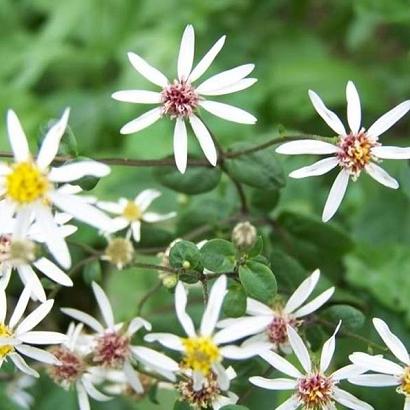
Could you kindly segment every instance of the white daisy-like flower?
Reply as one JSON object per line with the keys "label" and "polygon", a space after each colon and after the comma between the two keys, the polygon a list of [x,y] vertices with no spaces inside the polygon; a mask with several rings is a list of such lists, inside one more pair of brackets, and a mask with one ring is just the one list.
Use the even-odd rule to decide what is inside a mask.
{"label": "white daisy-like flower", "polygon": [[60,344],[66,340],[66,335],[57,332],[49,331],[36,331],[32,330],[45,318],[52,308],[55,300],[48,300],[39,306],[24,319],[22,317],[27,307],[32,291],[30,282],[25,287],[9,320],[8,324],[5,323],[7,308],[7,301],[4,288],[0,288],[0,368],[5,359],[10,358],[16,367],[21,371],[31,376],[39,377],[38,372],[32,368],[28,366],[22,356],[26,356],[43,363],[50,364],[57,364],[58,362],[55,356],[48,352],[31,345],[43,345]]}
{"label": "white daisy-like flower", "polygon": [[[24,218],[16,219],[12,218],[7,222],[3,224],[4,231],[0,233],[0,270],[1,276],[0,280],[1,286],[6,287],[10,279],[13,269],[15,269],[24,284],[31,282],[32,292],[31,298],[34,300],[46,301],[46,295],[43,286],[36,273],[34,268],[39,271],[53,281],[63,286],[74,286],[71,278],[65,273],[54,263],[44,256],[37,257],[36,252],[37,243],[45,243],[44,235],[38,222],[33,223],[32,214],[26,213]],[[65,238],[75,232],[78,229],[72,225],[61,225],[72,219],[68,214],[56,214],[55,219],[61,236]]]}
{"label": "white daisy-like flower", "polygon": [[234,345],[224,345],[238,339],[237,335],[218,332],[214,332],[226,293],[227,279],[223,274],[215,282],[210,292],[209,300],[203,314],[199,331],[196,331],[192,320],[186,312],[187,298],[187,292],[181,281],[177,284],[175,294],[175,308],[178,319],[187,335],[186,338],[167,333],[152,333],[145,336],[145,340],[149,342],[157,341],[168,348],[181,352],[183,356],[180,366],[181,370],[192,369],[193,389],[197,391],[201,390],[207,381],[207,377],[211,374],[215,374],[218,385],[222,391],[228,391],[230,383],[230,379],[222,363],[223,359],[243,360],[254,356],[264,349],[269,349],[270,345],[266,343],[255,343],[242,348]]}
{"label": "white daisy-like flower", "polygon": [[361,126],[361,105],[359,96],[356,88],[352,81],[348,81],[346,89],[347,105],[347,116],[350,132],[347,132],[343,124],[336,114],[328,109],[318,95],[313,91],[309,89],[309,96],[315,109],[328,125],[338,136],[337,144],[321,141],[308,139],[289,142],[281,145],[276,149],[277,153],[292,155],[309,154],[332,155],[313,164],[294,171],[288,176],[295,178],[323,175],[338,166],[341,169],[330,190],[323,212],[322,218],[325,223],[331,219],[338,209],[345,194],[350,177],[354,182],[364,170],[376,181],[387,187],[395,189],[399,187],[398,182],[376,163],[384,159],[410,159],[410,148],[406,148],[390,146],[382,146],[378,138],[404,116],[410,109],[410,100],[406,100],[382,116],[367,130]]}
{"label": "white daisy-like flower", "polygon": [[134,334],[142,328],[151,330],[151,326],[149,322],[139,317],[134,318],[126,326],[122,323],[115,324],[113,312],[111,305],[107,296],[101,287],[93,281],[92,286],[94,294],[102,316],[105,322],[105,326],[90,315],[77,309],[67,308],[61,309],[63,313],[83,323],[96,332],[92,351],[93,361],[96,366],[102,366],[108,369],[119,369],[123,371],[130,386],[139,394],[143,393],[143,387],[137,373],[132,366],[133,360],[163,376],[171,381],[176,381],[175,373],[179,368],[178,363],[163,354],[144,346],[131,345],[131,339]]}
{"label": "white daisy-like flower", "polygon": [[374,356],[365,353],[357,352],[350,355],[350,360],[355,364],[375,373],[365,374],[358,376],[349,378],[349,382],[359,385],[372,387],[393,386],[397,386],[396,391],[405,396],[404,410],[410,410],[410,358],[407,349],[397,336],[391,332],[388,325],[382,320],[378,318],[374,318],[373,323],[378,333],[391,352],[398,360],[400,364],[385,358],[381,355]]}
{"label": "white daisy-like flower", "polygon": [[234,319],[225,319],[218,323],[218,327],[224,328],[223,332],[227,334],[236,334],[238,339],[252,335],[254,336],[245,341],[245,345],[251,343],[258,341],[271,343],[271,347],[275,350],[279,349],[286,353],[290,353],[291,351],[288,339],[287,326],[291,326],[295,329],[304,322],[302,318],[314,312],[324,305],[331,297],[336,289],[333,286],[320,294],[308,303],[305,303],[314,290],[320,278],[320,272],[317,268],[308,278],[304,280],[290,297],[284,306],[279,302],[272,307],[250,298],[247,299],[247,314],[251,316]]}
{"label": "white daisy-like flower", "polygon": [[108,230],[111,225],[111,221],[104,213],[93,206],[88,197],[83,198],[75,195],[75,187],[67,184],[86,176],[102,177],[109,174],[110,168],[104,164],[91,160],[87,160],[65,164],[59,167],[52,167],[51,164],[57,154],[60,142],[66,128],[70,110],[66,109],[60,119],[47,133],[35,160],[30,153],[27,139],[19,120],[14,112],[9,110],[7,116],[7,124],[9,139],[14,156],[14,164],[0,163],[0,198],[5,198],[0,203],[0,232],[4,224],[16,213],[16,220],[28,218],[32,212],[35,220],[41,225],[46,243],[50,251],[61,266],[68,268],[71,263],[69,250],[54,218],[52,209],[53,205],[83,222],[102,230]]}
{"label": "white daisy-like flower", "polygon": [[36,379],[34,377],[24,374],[17,376],[12,382],[7,383],[5,390],[7,397],[13,402],[22,408],[26,409],[30,409],[34,402],[34,397],[25,390],[28,389],[34,385]]}
{"label": "white daisy-like flower", "polygon": [[174,154],[177,167],[181,173],[185,173],[187,162],[187,137],[186,120],[190,124],[206,157],[211,164],[215,166],[217,162],[217,152],[211,135],[204,123],[196,114],[200,107],[214,115],[226,120],[244,124],[253,124],[257,121],[254,116],[243,110],[234,106],[206,99],[207,96],[215,96],[233,93],[248,88],[256,82],[256,78],[246,78],[254,69],[254,64],[245,64],[214,75],[197,86],[193,85],[207,70],[224,45],[225,36],[221,37],[204,56],[193,69],[195,35],[192,25],[188,25],[183,34],[179,52],[177,68],[177,78],[170,82],[166,76],[156,69],[135,53],[128,53],[128,57],[133,67],[148,80],[162,89],[158,92],[139,90],[125,90],[116,92],[111,96],[119,101],[142,104],[158,104],[159,106],[150,110],[123,126],[120,132],[124,134],[135,133],[149,126],[165,116],[176,120],[174,132]]}
{"label": "white daisy-like flower", "polygon": [[107,396],[96,389],[92,371],[94,369],[88,366],[84,358],[90,351],[90,342],[88,337],[82,335],[83,324],[74,325],[74,323],[70,323],[67,333],[67,340],[61,345],[53,349],[52,352],[59,361],[58,365],[48,367],[48,373],[55,383],[67,390],[74,385],[77,393],[77,398],[80,410],[90,410],[89,396],[97,401],[107,401],[112,398]]}
{"label": "white daisy-like flower", "polygon": [[139,242],[141,238],[141,222],[154,223],[166,220],[176,216],[176,212],[172,212],[165,214],[160,214],[153,212],[149,212],[148,209],[154,200],[161,196],[161,192],[153,189],[147,189],[137,195],[133,201],[125,198],[120,198],[118,202],[113,202],[101,201],[97,203],[97,206],[106,211],[119,216],[114,218],[112,222],[111,232],[116,232],[129,227],[129,234],[131,234],[136,242]]}
{"label": "white daisy-like flower", "polygon": [[304,371],[301,371],[274,351],[265,351],[259,355],[276,369],[289,377],[272,379],[256,376],[249,379],[252,384],[270,390],[288,390],[293,391],[292,396],[276,408],[276,410],[292,410],[300,408],[304,410],[336,410],[335,401],[350,409],[359,410],[372,410],[372,406],[360,400],[351,394],[337,386],[341,380],[363,373],[363,369],[351,364],[343,367],[332,373],[327,372],[335,350],[335,336],[340,326],[340,322],[333,335],[323,344],[319,365],[315,366],[312,362],[307,348],[302,339],[292,327],[288,326],[288,333],[289,341],[294,352]]}

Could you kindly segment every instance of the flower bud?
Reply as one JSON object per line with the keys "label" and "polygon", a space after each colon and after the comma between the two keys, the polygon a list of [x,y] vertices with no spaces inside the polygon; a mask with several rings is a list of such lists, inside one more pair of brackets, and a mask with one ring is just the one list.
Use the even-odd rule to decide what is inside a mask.
{"label": "flower bud", "polygon": [[176,274],[171,274],[168,274],[162,278],[162,283],[165,288],[170,289],[174,288],[176,285],[178,281],[178,275]]}
{"label": "flower bud", "polygon": [[187,270],[191,268],[191,263],[189,261],[185,260],[184,260],[182,264],[183,269]]}
{"label": "flower bud", "polygon": [[134,247],[129,239],[123,238],[118,237],[110,240],[102,258],[103,259],[108,261],[119,269],[122,269],[126,265],[132,262],[134,255]]}
{"label": "flower bud", "polygon": [[18,240],[12,240],[10,245],[9,252],[9,259],[15,263],[29,263],[34,261],[36,257],[36,247],[35,243],[29,240],[25,239],[20,239]]}
{"label": "flower bud", "polygon": [[244,250],[252,248],[255,244],[257,240],[257,231],[255,227],[250,223],[246,221],[247,222],[241,222],[237,224],[234,228],[232,232],[232,241],[237,249]]}

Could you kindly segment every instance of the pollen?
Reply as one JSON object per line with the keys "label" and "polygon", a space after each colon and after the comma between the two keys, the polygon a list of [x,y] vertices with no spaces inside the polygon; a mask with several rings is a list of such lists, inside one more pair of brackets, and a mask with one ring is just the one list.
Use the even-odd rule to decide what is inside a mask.
{"label": "pollen", "polygon": [[103,335],[98,338],[93,359],[94,362],[107,368],[115,369],[121,367],[130,354],[129,343],[130,341],[128,337],[117,332],[109,330],[104,333]]}
{"label": "pollen", "polygon": [[51,353],[60,361],[60,365],[51,366],[48,368],[48,372],[53,381],[58,384],[64,386],[69,386],[80,378],[86,370],[86,365],[83,359],[79,355],[74,352],[63,346],[59,346],[51,350]]}
{"label": "pollen", "polygon": [[40,199],[45,199],[46,194],[49,189],[49,182],[45,176],[33,162],[22,162],[13,165],[11,173],[6,176],[6,195],[13,200],[21,204],[28,204]]}
{"label": "pollen", "polygon": [[297,320],[291,316],[284,313],[281,307],[274,313],[273,318],[271,322],[267,327],[266,332],[268,337],[270,341],[274,345],[276,349],[279,348],[288,343],[288,339],[287,328],[288,325],[296,328],[302,324],[302,320]]}
{"label": "pollen", "polygon": [[184,117],[189,117],[198,106],[199,101],[199,97],[193,86],[189,82],[176,80],[172,84],[168,85],[162,92],[163,114],[167,115],[171,118]]}
{"label": "pollen", "polygon": [[181,367],[188,368],[201,373],[205,376],[209,374],[214,363],[218,362],[220,359],[220,353],[218,348],[211,338],[207,337],[189,337],[181,340],[185,350]]}
{"label": "pollen", "polygon": [[[7,355],[13,351],[13,346],[9,345],[4,345],[0,346],[0,359],[4,359]],[[9,337],[13,336],[11,331],[5,324],[1,323],[0,324],[0,337]]]}
{"label": "pollen", "polygon": [[123,210],[122,214],[124,218],[131,222],[135,221],[140,220],[142,216],[142,212],[138,205],[134,202],[132,201],[128,201]]}
{"label": "pollen", "polygon": [[399,391],[407,396],[410,396],[410,367],[408,367],[406,368],[401,380],[401,386],[399,387]]}
{"label": "pollen", "polygon": [[332,379],[318,372],[316,372],[299,379],[298,383],[297,392],[298,397],[301,403],[303,403],[305,410],[318,410],[324,408],[328,408],[332,401],[332,396],[334,384]]}

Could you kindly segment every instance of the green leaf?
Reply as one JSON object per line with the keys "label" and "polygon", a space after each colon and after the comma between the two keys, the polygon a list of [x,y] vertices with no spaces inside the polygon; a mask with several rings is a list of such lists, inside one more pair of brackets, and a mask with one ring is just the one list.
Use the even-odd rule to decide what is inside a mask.
{"label": "green leaf", "polygon": [[305,327],[305,335],[307,340],[308,340],[311,350],[315,352],[322,348],[324,342],[326,337],[326,335],[321,326],[314,324]]}
{"label": "green leaf", "polygon": [[221,407],[221,409],[219,410],[249,410],[249,408],[245,406],[239,405],[228,405]]}
{"label": "green leaf", "polygon": [[175,237],[173,234],[166,230],[157,227],[147,223],[143,223],[141,227],[141,242],[138,244],[143,247],[149,247],[168,246],[172,242]]}
{"label": "green leaf", "polygon": [[323,315],[327,320],[337,324],[341,319],[343,328],[347,328],[353,330],[357,330],[363,327],[366,319],[364,314],[359,310],[352,306],[340,304],[331,306],[323,311]]}
{"label": "green leaf", "polygon": [[251,205],[259,211],[268,212],[274,209],[277,205],[279,201],[280,195],[280,190],[278,189],[270,190],[253,188],[249,197],[250,197],[250,201]]}
{"label": "green leaf", "polygon": [[[225,161],[226,166],[230,174],[238,181],[244,184],[267,191],[276,190],[283,187],[285,184],[285,176],[282,167],[273,152],[273,150],[262,150],[249,154],[243,155],[233,159],[229,159]],[[231,147],[232,151],[236,151],[248,148],[252,145],[246,143],[239,143]],[[272,202],[277,202],[277,198],[272,198]]]}
{"label": "green leaf", "polygon": [[263,249],[263,241],[262,236],[258,236],[256,241],[253,247],[249,250],[245,252],[249,258],[252,258],[257,256],[260,255]]}
{"label": "green leaf", "polygon": [[183,401],[177,400],[174,405],[173,410],[192,410],[190,405],[187,403]]}
{"label": "green leaf", "polygon": [[[74,183],[79,186],[85,191],[90,191],[95,188],[100,180],[100,178],[99,177],[91,176],[88,175],[81,178]],[[92,159],[86,157],[78,156],[75,160],[71,160],[66,162],[66,164],[74,163],[82,161],[88,161]]]}
{"label": "green leaf", "polygon": [[187,170],[183,175],[175,167],[163,168],[165,167],[155,169],[154,175],[158,182],[167,187],[175,191],[192,195],[194,195],[210,191],[214,189],[218,185],[221,178],[221,171],[219,167],[188,167]]}
{"label": "green leaf", "polygon": [[200,251],[202,263],[205,268],[215,273],[220,273],[233,271],[235,267],[236,261],[236,250],[234,246],[231,242],[221,239],[213,239],[206,242],[202,247]]}
{"label": "green leaf", "polygon": [[231,317],[240,317],[244,315],[246,311],[247,302],[246,301],[246,293],[242,286],[236,283],[229,288],[224,300],[223,306],[223,310],[226,316]]}
{"label": "green leaf", "polygon": [[201,258],[200,251],[194,243],[188,241],[182,240],[177,242],[176,242],[170,251],[169,258],[170,266],[177,269],[181,269],[187,271],[202,271],[203,267],[201,263]]}
{"label": "green leaf", "polygon": [[99,260],[94,260],[86,264],[83,270],[83,278],[85,283],[90,284],[94,281],[98,282],[101,281],[102,275],[101,265]]}
{"label": "green leaf", "polygon": [[277,285],[275,277],[272,271],[265,265],[261,263],[253,261],[249,261],[246,265],[240,266],[239,271],[239,278],[247,294],[251,297],[261,301],[267,304],[271,302],[277,293]]}

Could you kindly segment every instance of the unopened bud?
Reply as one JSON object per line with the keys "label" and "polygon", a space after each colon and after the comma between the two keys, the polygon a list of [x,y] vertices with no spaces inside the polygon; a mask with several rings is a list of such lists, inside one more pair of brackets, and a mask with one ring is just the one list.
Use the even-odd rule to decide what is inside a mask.
{"label": "unopened bud", "polygon": [[175,274],[168,274],[162,278],[162,283],[165,288],[170,289],[174,288],[176,285],[178,281],[178,276]]}
{"label": "unopened bud", "polygon": [[185,269],[186,270],[191,268],[191,263],[189,261],[185,260],[184,260],[182,264],[183,269]]}
{"label": "unopened bud", "polygon": [[36,246],[34,242],[24,239],[19,240],[12,240],[10,245],[9,254],[9,259],[15,263],[28,263],[34,261],[36,257]]}
{"label": "unopened bud", "polygon": [[237,249],[244,250],[252,248],[255,244],[257,240],[257,231],[255,227],[251,223],[247,222],[239,222],[234,228],[232,232],[232,241]]}
{"label": "unopened bud", "polygon": [[121,269],[132,261],[134,256],[134,248],[131,241],[125,238],[118,237],[111,240],[105,250],[105,252],[102,258],[103,259],[108,261],[114,265],[119,269]]}

